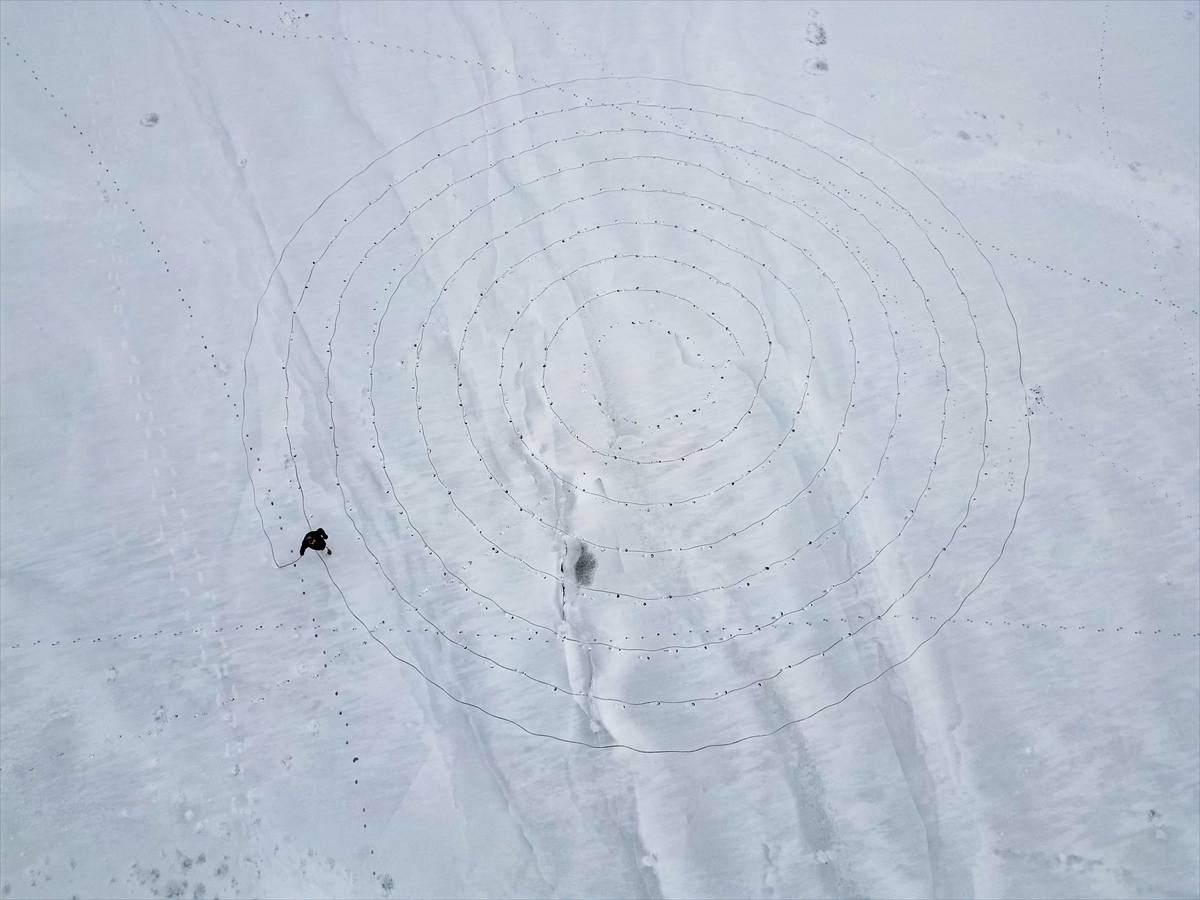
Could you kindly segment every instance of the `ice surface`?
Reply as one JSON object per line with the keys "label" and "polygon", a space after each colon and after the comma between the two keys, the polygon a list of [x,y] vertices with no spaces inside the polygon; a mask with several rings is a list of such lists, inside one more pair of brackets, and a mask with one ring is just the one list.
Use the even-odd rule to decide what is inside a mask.
{"label": "ice surface", "polygon": [[[2,532],[0,631],[0,888],[5,896],[1195,896],[1200,893],[1200,177],[1198,3],[1052,5],[155,3],[5,4],[0,12]],[[333,555],[297,554],[305,531],[327,530]]]}

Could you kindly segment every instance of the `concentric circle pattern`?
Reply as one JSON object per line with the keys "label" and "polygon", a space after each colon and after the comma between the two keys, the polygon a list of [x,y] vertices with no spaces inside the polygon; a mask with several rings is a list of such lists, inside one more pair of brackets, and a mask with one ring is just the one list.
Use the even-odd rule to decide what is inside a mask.
{"label": "concentric circle pattern", "polygon": [[670,81],[605,78],[548,86],[493,102],[427,130],[377,159],[327,197],[288,244],[261,300],[246,361],[246,444],[256,503],[277,562],[291,563],[306,520],[335,536],[329,575],[376,639],[448,695],[534,734],[599,747],[683,752],[769,734],[818,714],[910,657],[967,601],[999,558],[1017,519],[1028,462],[1028,430],[1016,327],[990,265],[958,221],[912,173],[868,144],[814,116],[753,96]]}

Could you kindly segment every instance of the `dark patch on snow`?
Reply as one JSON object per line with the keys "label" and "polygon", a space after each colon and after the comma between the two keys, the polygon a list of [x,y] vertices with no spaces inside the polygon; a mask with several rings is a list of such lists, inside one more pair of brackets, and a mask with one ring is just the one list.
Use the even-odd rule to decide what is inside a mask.
{"label": "dark patch on snow", "polygon": [[154,127],[159,123],[160,119],[159,114],[152,112],[142,116],[139,123],[144,127]]}
{"label": "dark patch on snow", "polygon": [[595,556],[586,545],[581,545],[580,552],[574,567],[574,572],[577,583],[586,586],[592,583],[597,564],[597,560]]}

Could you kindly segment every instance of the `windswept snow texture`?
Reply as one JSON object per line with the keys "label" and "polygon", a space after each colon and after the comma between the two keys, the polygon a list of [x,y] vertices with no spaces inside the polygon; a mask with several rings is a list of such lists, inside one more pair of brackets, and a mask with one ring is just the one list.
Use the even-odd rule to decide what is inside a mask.
{"label": "windswept snow texture", "polygon": [[[0,29],[3,112],[0,880],[3,897],[460,896],[1196,896],[1200,891],[1200,107],[1197,4],[951,5],[152,3],[5,4]],[[331,552],[300,553],[302,537],[320,528]]]}

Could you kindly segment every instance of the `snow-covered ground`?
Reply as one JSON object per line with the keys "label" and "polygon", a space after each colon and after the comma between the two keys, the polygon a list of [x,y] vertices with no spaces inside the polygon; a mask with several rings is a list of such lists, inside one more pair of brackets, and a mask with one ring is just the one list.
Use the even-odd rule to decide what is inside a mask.
{"label": "snow-covered ground", "polygon": [[[0,880],[4,896],[1197,896],[1200,892],[1200,4],[368,4],[154,2],[0,6],[2,484],[0,488]],[[321,526],[333,555],[298,554],[302,535]]]}

